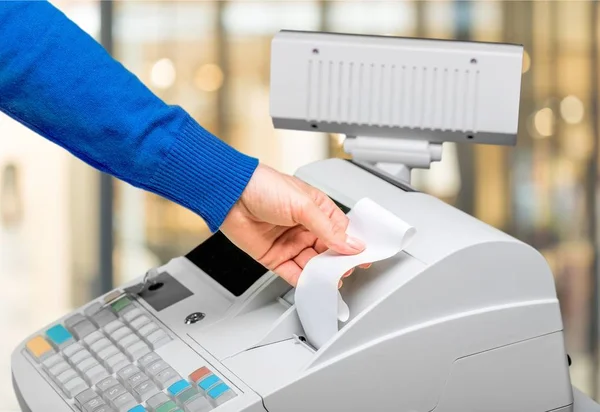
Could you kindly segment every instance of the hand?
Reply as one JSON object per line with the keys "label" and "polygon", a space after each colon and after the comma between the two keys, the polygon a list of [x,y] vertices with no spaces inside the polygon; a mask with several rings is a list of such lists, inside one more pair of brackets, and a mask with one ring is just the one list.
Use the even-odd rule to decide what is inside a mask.
{"label": "hand", "polygon": [[[237,203],[232,208],[221,226],[221,231],[237,246],[263,265],[277,274],[291,284],[295,286],[303,268],[311,258],[329,249],[341,254],[351,255],[362,252],[365,246],[360,240],[346,236],[345,232],[349,223],[347,217],[328,196],[315,188],[294,177],[280,173],[264,165],[259,165]],[[353,271],[349,271],[344,275],[347,276]]]}

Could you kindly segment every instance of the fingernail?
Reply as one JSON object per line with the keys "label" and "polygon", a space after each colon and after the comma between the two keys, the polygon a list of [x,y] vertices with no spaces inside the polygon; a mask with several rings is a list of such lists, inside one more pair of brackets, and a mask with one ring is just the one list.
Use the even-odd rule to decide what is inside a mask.
{"label": "fingernail", "polygon": [[366,247],[365,243],[358,239],[350,236],[346,236],[346,242],[351,248],[356,250],[359,251],[363,251]]}
{"label": "fingernail", "polygon": [[368,263],[370,264],[362,265],[361,268],[365,269],[369,269],[372,265],[372,263]]}
{"label": "fingernail", "polygon": [[354,268],[346,272],[343,276],[343,278],[345,278],[349,276],[354,272]]}
{"label": "fingernail", "polygon": [[343,282],[341,279],[338,284],[338,289],[340,289],[342,287],[343,283]]}

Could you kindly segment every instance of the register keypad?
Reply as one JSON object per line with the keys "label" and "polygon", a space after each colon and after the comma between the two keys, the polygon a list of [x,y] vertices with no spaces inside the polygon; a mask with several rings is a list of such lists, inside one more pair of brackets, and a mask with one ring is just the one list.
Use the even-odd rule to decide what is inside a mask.
{"label": "register keypad", "polygon": [[187,377],[183,377],[154,351],[172,340],[169,334],[142,308],[128,297],[123,296],[108,306],[95,302],[84,310],[69,317],[65,321],[46,330],[45,336],[36,336],[27,342],[25,349],[30,356],[81,412],[203,412],[211,410],[238,395],[206,366],[201,367]]}

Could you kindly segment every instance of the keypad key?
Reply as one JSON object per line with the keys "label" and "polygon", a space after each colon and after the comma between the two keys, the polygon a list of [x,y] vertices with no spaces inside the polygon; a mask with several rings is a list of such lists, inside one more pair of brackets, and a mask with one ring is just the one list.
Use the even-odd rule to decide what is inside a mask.
{"label": "keypad key", "polygon": [[99,364],[97,360],[91,357],[87,358],[86,358],[80,362],[75,365],[78,370],[83,373],[84,372],[92,368],[92,367],[99,366]]}
{"label": "keypad key", "polygon": [[157,330],[159,327],[156,323],[152,322],[143,326],[137,331],[139,335],[143,336],[141,337],[146,337]]}
{"label": "keypad key", "polygon": [[138,405],[128,411],[129,412],[147,412],[147,411],[142,405]]}
{"label": "keypad key", "polygon": [[109,375],[105,368],[101,365],[97,365],[84,372],[83,371],[84,378],[90,385],[94,385],[109,376]]}
{"label": "keypad key", "polygon": [[147,373],[152,376],[156,376],[157,375],[161,372],[169,367],[169,365],[165,362],[162,359],[151,364],[145,368],[146,373]]}
{"label": "keypad key", "polygon": [[212,406],[206,398],[202,397],[197,397],[182,406],[185,412],[206,412],[212,410]]}
{"label": "keypad key", "polygon": [[106,391],[114,386],[118,385],[119,383],[115,378],[111,376],[103,380],[96,385],[97,389],[101,391],[101,392],[105,392]]}
{"label": "keypad key", "polygon": [[113,407],[119,412],[127,412],[138,404],[135,399],[130,393],[126,393],[116,398],[113,402]]}
{"label": "keypad key", "polygon": [[61,361],[52,367],[48,370],[50,374],[54,377],[58,376],[59,375],[63,372],[69,369],[70,369],[70,367],[67,362],[63,361]]}
{"label": "keypad key", "polygon": [[140,370],[137,366],[133,365],[128,365],[117,372],[118,377],[122,382],[126,382],[127,379],[135,374],[140,372]]}
{"label": "keypad key", "polygon": [[88,347],[104,337],[104,336],[100,331],[96,331],[87,336],[83,339],[83,341]]}
{"label": "keypad key", "polygon": [[[224,383],[221,383],[207,391],[207,398],[214,400],[217,405],[219,404],[236,396],[236,395],[229,387],[229,386]],[[225,398],[221,399],[224,395]]]}
{"label": "keypad key", "polygon": [[123,291],[118,289],[116,289],[106,294],[103,298],[104,304],[108,304],[114,301],[121,296],[123,296]]}
{"label": "keypad key", "polygon": [[84,312],[87,317],[91,317],[92,316],[96,313],[102,309],[102,304],[99,302],[95,302],[93,303],[84,309]]}
{"label": "keypad key", "polygon": [[98,358],[102,361],[106,361],[109,358],[120,352],[118,348],[115,346],[111,344],[98,352],[97,354]]}
{"label": "keypad key", "polygon": [[124,394],[127,393],[125,387],[119,384],[110,388],[103,392],[103,396],[106,401],[110,403],[115,399]]}
{"label": "keypad key", "polygon": [[125,352],[131,361],[135,361],[140,357],[150,352],[151,351],[149,347],[146,343],[140,341],[125,348]]}
{"label": "keypad key", "polygon": [[120,348],[124,349],[133,344],[141,341],[139,337],[138,338],[135,334],[131,334],[126,336],[118,341],[117,344],[118,344]]}
{"label": "keypad key", "polygon": [[219,377],[213,374],[206,377],[199,382],[198,385],[203,391],[207,391],[221,381]]}
{"label": "keypad key", "polygon": [[124,323],[117,319],[111,322],[104,327],[104,330],[109,334],[111,334],[122,327],[124,327]]}
{"label": "keypad key", "polygon": [[149,317],[147,316],[143,315],[136,318],[129,323],[132,329],[136,330],[140,329],[143,326],[147,324],[151,321]]}
{"label": "keypad key", "polygon": [[181,378],[173,368],[169,367],[156,375],[154,379],[158,386],[162,389],[164,389],[181,379]]}
{"label": "keypad key", "polygon": [[90,334],[97,330],[97,327],[88,320],[84,320],[84,321],[78,323],[71,328],[71,329],[76,337],[81,340]]}
{"label": "keypad key", "polygon": [[194,398],[201,395],[197,388],[192,387],[188,387],[188,388],[178,393],[175,397],[178,403],[181,405],[185,404],[185,403],[190,401]]}
{"label": "keypad key", "polygon": [[114,373],[116,372],[124,367],[129,364],[129,362],[125,355],[121,353],[119,353],[107,359],[104,363],[107,368],[112,372],[110,373]]}
{"label": "keypad key", "polygon": [[56,379],[55,379],[58,384],[62,386],[69,381],[74,378],[78,376],[76,371],[73,369],[69,368],[57,376],[56,375]]}
{"label": "keypad key", "polygon": [[77,342],[70,345],[63,350],[63,354],[68,357],[70,357],[79,351],[83,349],[83,346],[79,343]]}
{"label": "keypad key", "polygon": [[103,405],[93,411],[94,412],[114,412],[114,411],[110,406],[106,405]]}
{"label": "keypad key", "polygon": [[162,329],[160,329],[150,334],[146,339],[153,349],[155,350],[162,346],[172,340],[171,339]]}
{"label": "keypad key", "polygon": [[72,355],[69,359],[68,359],[71,364],[75,366],[80,363],[84,360],[91,357],[92,356],[90,352],[88,350],[84,349]]}
{"label": "keypad key", "polygon": [[59,324],[52,327],[46,331],[46,335],[54,346],[58,348],[63,348],[74,342],[74,339],[70,332],[63,326],[63,325]]}
{"label": "keypad key", "polygon": [[106,338],[102,338],[90,345],[90,350],[95,353],[97,354],[102,350],[107,347],[111,345],[111,342]]}
{"label": "keypad key", "polygon": [[92,320],[97,326],[102,328],[103,327],[107,325],[113,321],[117,319],[117,317],[109,308],[105,308],[100,311],[92,316]]}
{"label": "keypad key", "polygon": [[90,389],[88,389],[78,394],[75,398],[75,400],[78,405],[78,406],[82,407],[82,405],[86,403],[90,400],[94,399],[99,396],[97,394],[94,390]]}
{"label": "keypad key", "polygon": [[31,356],[39,362],[44,359],[54,354],[55,352],[54,350],[47,340],[40,336],[36,336],[28,341],[26,345],[26,349]]}
{"label": "keypad key", "polygon": [[155,395],[158,391],[157,387],[151,380],[146,380],[135,387],[132,392],[139,402],[144,402],[149,398]]}
{"label": "keypad key", "polygon": [[130,335],[133,335],[133,331],[129,328],[125,326],[111,333],[111,335],[110,335],[113,340],[117,342]]}
{"label": "keypad key", "polygon": [[174,397],[175,396],[186,389],[190,387],[190,385],[186,380],[182,379],[178,381],[169,386],[168,389],[169,394]]}
{"label": "keypad key", "polygon": [[83,379],[78,376],[64,384],[62,388],[65,394],[69,398],[74,398],[75,396],[88,389],[88,385],[84,381]]}
{"label": "keypad key", "polygon": [[127,312],[127,313],[122,314],[123,319],[127,322],[129,323],[133,320],[139,316],[141,316],[143,313],[141,309],[137,308],[136,308],[132,310]]}
{"label": "keypad key", "polygon": [[81,314],[77,313],[64,320],[64,323],[66,327],[70,329],[71,327],[80,322],[87,319]]}
{"label": "keypad key", "polygon": [[138,385],[148,380],[148,378],[143,372],[139,372],[135,374],[128,377],[125,383],[126,386],[130,391]]}
{"label": "keypad key", "polygon": [[59,354],[54,354],[49,357],[46,358],[42,363],[43,366],[48,370],[63,360],[62,356]]}
{"label": "keypad key", "polygon": [[156,361],[161,360],[161,357],[154,352],[151,352],[143,356],[138,359],[138,363],[143,370],[146,370],[146,367]]}
{"label": "keypad key", "polygon": [[155,409],[155,412],[170,412],[175,411],[178,409],[177,406],[174,401],[169,400],[169,401]]}
{"label": "keypad key", "polygon": [[128,296],[123,296],[123,297],[115,301],[111,304],[112,310],[117,313],[121,311],[125,308],[129,306],[131,304],[131,300]]}
{"label": "keypad key", "polygon": [[189,376],[190,381],[196,383],[200,381],[205,377],[211,374],[212,372],[205,366],[204,366],[200,368],[191,373]]}
{"label": "keypad key", "polygon": [[86,403],[82,405],[82,410],[85,412],[94,412],[101,406],[107,405],[106,404],[106,403],[101,397],[97,396],[96,398],[90,400]]}
{"label": "keypad key", "polygon": [[160,406],[170,401],[170,399],[167,395],[162,392],[160,392],[155,395],[149,398],[146,402],[147,407],[149,408],[151,412],[155,412]]}

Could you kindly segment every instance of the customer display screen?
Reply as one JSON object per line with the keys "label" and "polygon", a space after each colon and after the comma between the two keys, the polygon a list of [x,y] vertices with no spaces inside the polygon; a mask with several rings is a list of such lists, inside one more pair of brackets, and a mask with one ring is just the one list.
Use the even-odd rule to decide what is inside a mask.
{"label": "customer display screen", "polygon": [[[263,266],[233,244],[222,232],[218,231],[188,254],[186,257],[193,263],[235,296],[240,296],[247,290],[261,277],[269,271]],[[334,200],[334,201],[346,214],[350,209]]]}

